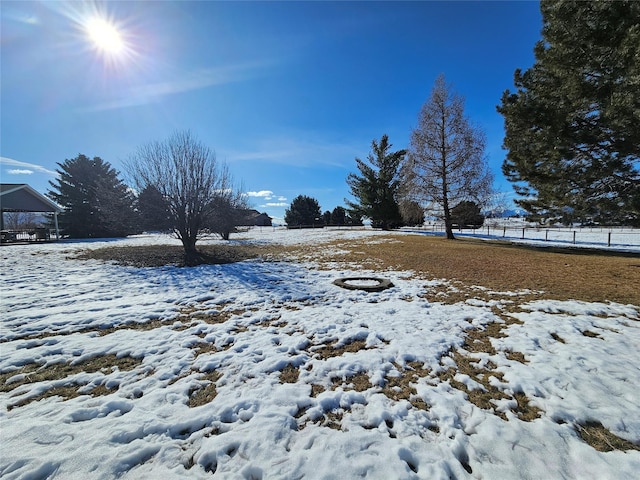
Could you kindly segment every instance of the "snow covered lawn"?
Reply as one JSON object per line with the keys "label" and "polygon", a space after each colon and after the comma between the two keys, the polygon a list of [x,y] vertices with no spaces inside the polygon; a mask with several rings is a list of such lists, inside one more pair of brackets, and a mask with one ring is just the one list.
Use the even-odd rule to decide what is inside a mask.
{"label": "snow covered lawn", "polygon": [[[423,279],[409,271],[370,271],[338,264],[320,268],[312,262],[253,261],[186,268],[135,268],[73,257],[84,249],[115,245],[176,244],[169,237],[142,236],[121,240],[2,247],[0,351],[0,477],[8,479],[213,478],[262,479],[335,479],[366,478],[483,479],[552,478],[601,479],[634,478],[640,470],[640,305],[552,300],[531,292],[478,290],[478,296],[453,304],[426,300],[430,293],[455,288],[442,279]],[[256,229],[248,235],[250,242],[306,244],[311,256],[331,240],[389,241],[372,230],[282,232]],[[340,288],[332,283],[337,277],[387,277],[395,286],[375,293]],[[590,445],[593,435],[601,438],[599,450]]]}

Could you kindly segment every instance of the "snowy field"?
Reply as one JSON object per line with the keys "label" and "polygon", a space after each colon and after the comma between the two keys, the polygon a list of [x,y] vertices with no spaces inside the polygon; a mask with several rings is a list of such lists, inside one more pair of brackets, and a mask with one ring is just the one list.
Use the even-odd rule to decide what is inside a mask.
{"label": "snowy field", "polygon": [[[178,243],[169,237],[139,236],[123,240],[6,246],[2,248],[0,351],[0,476],[4,479],[172,479],[176,478],[273,479],[621,479],[636,478],[640,469],[640,450],[599,452],[579,437],[582,426],[599,423],[615,435],[640,446],[640,306],[549,300],[522,292],[483,292],[478,298],[455,304],[428,302],[424,292],[446,286],[445,280],[420,279],[408,271],[367,272],[334,265],[330,271],[309,263],[246,261],[242,263],[181,268],[136,268],[72,258],[81,250],[106,246]],[[503,396],[488,408],[478,408],[467,393],[485,389],[477,380],[461,372],[446,380],[445,375],[464,352],[465,333],[503,323],[502,336],[490,339],[490,353],[467,353],[475,366]],[[265,228],[242,236],[250,241],[309,245],[310,252],[333,239],[363,238],[380,242],[372,230],[283,231]],[[395,286],[379,293],[342,289],[332,284],[337,277],[368,274],[389,278]],[[517,407],[523,395],[538,413],[532,421],[520,417]]]}

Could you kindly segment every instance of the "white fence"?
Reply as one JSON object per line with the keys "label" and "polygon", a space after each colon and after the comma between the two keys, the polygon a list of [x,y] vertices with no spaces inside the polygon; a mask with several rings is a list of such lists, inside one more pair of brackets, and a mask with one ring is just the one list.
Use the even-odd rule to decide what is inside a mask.
{"label": "white fence", "polygon": [[[457,229],[453,232],[459,235],[498,239],[552,243],[568,245],[603,247],[611,247],[640,249],[640,229],[621,227],[606,228],[586,227],[567,228],[557,227],[503,226],[489,224],[477,229]],[[415,231],[439,233],[445,231],[444,224],[438,223],[411,230]]]}

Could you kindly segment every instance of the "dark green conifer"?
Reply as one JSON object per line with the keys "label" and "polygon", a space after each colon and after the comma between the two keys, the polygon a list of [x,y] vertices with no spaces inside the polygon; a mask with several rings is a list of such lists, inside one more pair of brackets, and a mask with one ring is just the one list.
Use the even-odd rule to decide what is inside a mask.
{"label": "dark green conifer", "polygon": [[612,2],[589,2],[558,0],[542,0],[541,5],[543,20],[542,39],[535,47],[536,63],[523,73],[519,68],[515,73],[516,92],[505,91],[497,110],[504,116],[506,134],[503,145],[508,151],[502,170],[522,198],[516,201],[537,219],[560,218],[607,223],[639,223],[640,214],[640,2],[623,0]]}

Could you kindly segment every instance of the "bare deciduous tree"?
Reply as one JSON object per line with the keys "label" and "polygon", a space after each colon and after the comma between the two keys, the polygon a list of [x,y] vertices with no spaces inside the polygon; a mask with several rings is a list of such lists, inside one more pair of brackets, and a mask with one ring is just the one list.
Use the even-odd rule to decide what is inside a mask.
{"label": "bare deciduous tree", "polygon": [[418,125],[412,132],[408,157],[402,169],[405,189],[404,194],[405,198],[416,200],[440,209],[439,213],[445,222],[447,239],[454,239],[451,217],[451,206],[465,200],[471,200],[482,206],[491,195],[493,178],[484,157],[485,141],[484,133],[478,128],[472,125],[464,113],[464,99],[451,91],[451,87],[446,84],[444,75],[440,75],[436,81],[430,97],[423,106],[419,115]]}
{"label": "bare deciduous tree", "polygon": [[188,130],[175,133],[165,141],[151,143],[141,147],[126,163],[126,168],[139,192],[150,185],[158,190],[167,202],[172,228],[182,243],[188,260],[192,257],[197,256],[196,243],[203,231],[218,219],[228,215],[227,209],[236,208],[232,200],[241,197],[235,193],[232,178],[226,166],[218,161],[212,151],[193,137]]}
{"label": "bare deciduous tree", "polygon": [[35,228],[39,225],[36,214],[31,212],[3,212],[4,217],[4,225],[6,229],[13,230],[23,230]]}

